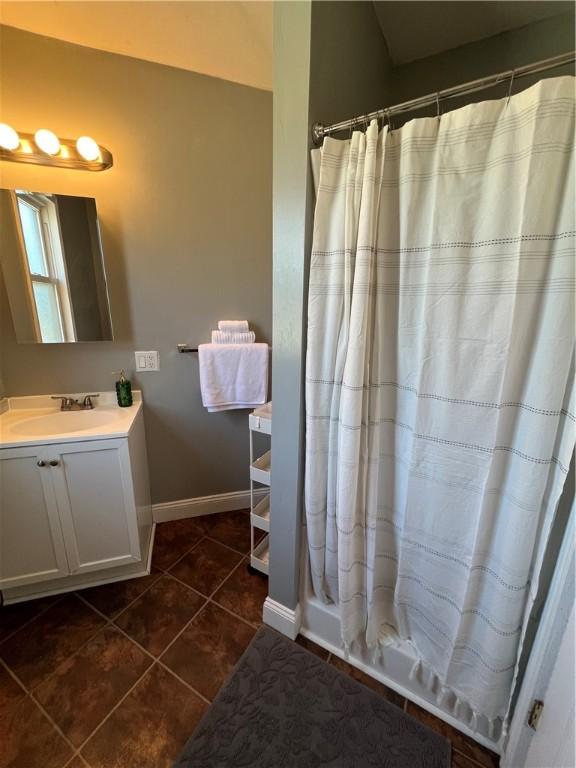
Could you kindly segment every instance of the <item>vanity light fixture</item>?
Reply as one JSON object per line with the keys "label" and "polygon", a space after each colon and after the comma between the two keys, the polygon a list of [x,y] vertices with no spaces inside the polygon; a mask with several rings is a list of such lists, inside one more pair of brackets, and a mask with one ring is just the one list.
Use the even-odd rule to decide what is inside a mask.
{"label": "vanity light fixture", "polygon": [[100,156],[100,148],[93,138],[87,136],[80,136],[76,142],[76,148],[79,154],[86,160],[90,162],[97,160]]}
{"label": "vanity light fixture", "polygon": [[60,142],[56,134],[49,130],[45,129],[38,129],[34,135],[34,140],[37,147],[42,151],[51,156],[57,155],[60,150]]}
{"label": "vanity light fixture", "polygon": [[0,148],[5,150],[12,151],[18,148],[20,144],[20,139],[17,132],[11,126],[4,123],[0,123]]}
{"label": "vanity light fixture", "polygon": [[101,171],[110,168],[113,164],[113,159],[111,153],[92,138],[85,135],[80,137],[76,140],[59,138],[54,132],[44,128],[37,130],[34,134],[28,133],[18,133],[12,126],[0,122],[0,160],[37,164],[78,170]]}

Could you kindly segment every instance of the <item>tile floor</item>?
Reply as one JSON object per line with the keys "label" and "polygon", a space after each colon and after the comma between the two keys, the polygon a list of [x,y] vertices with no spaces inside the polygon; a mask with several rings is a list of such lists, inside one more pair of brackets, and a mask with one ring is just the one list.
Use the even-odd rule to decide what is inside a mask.
{"label": "tile floor", "polygon": [[[249,531],[246,512],[233,512],[192,520],[175,521],[157,526],[152,573],[147,577],[0,609],[0,768],[170,768],[192,731],[261,623],[262,605],[268,591],[265,577],[248,573]],[[445,735],[453,744],[452,768],[496,768],[498,758],[463,735],[344,662],[301,637],[298,642]]]}

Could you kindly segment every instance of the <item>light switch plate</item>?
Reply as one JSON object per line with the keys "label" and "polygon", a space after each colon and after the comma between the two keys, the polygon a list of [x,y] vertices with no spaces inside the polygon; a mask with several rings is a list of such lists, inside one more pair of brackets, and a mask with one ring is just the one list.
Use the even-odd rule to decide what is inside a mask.
{"label": "light switch plate", "polygon": [[158,351],[135,351],[136,371],[159,371],[159,355]]}

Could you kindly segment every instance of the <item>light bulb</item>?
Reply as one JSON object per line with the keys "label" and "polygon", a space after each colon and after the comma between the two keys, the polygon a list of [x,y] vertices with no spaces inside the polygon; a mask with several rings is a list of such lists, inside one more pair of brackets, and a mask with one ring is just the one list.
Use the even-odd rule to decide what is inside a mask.
{"label": "light bulb", "polygon": [[100,156],[100,149],[95,140],[88,136],[80,136],[76,142],[76,148],[79,154],[87,161],[96,161]]}
{"label": "light bulb", "polygon": [[20,141],[18,134],[12,127],[4,123],[0,123],[0,148],[12,151],[19,147]]}
{"label": "light bulb", "polygon": [[50,155],[56,155],[60,149],[60,142],[57,136],[52,131],[45,129],[41,129],[36,132],[34,138],[36,144],[40,150]]}

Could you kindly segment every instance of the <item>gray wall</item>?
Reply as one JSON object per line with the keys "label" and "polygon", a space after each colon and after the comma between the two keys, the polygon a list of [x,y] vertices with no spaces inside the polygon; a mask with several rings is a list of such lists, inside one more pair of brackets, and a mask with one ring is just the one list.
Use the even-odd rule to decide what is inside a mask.
{"label": "gray wall", "polygon": [[[392,78],[392,103],[398,103],[468,81],[505,71],[574,50],[575,46],[574,12],[553,17],[401,66],[394,68]],[[470,102],[501,98],[508,93],[509,83],[509,78],[497,87],[472,94],[458,100],[451,100],[443,107],[452,109]],[[569,65],[540,74],[519,79],[513,85],[513,93],[521,90],[536,82],[543,77],[553,77],[565,74],[574,74],[574,65]],[[419,110],[414,117],[437,113],[434,107],[427,111]]]}
{"label": "gray wall", "polygon": [[302,508],[304,424],[304,366],[308,267],[313,215],[313,191],[309,160],[310,126],[317,120],[327,121],[379,107],[385,97],[389,66],[387,52],[371,2],[276,2],[274,8],[274,232],[273,236],[274,284],[273,397],[274,411],[270,554],[271,565],[269,591],[271,598],[293,609],[298,602]]}
{"label": "gray wall", "polygon": [[132,376],[133,386],[143,390],[153,501],[159,502],[248,488],[247,411],[209,414],[201,406],[196,355],[178,355],[177,342],[205,342],[219,318],[248,318],[261,341],[271,341],[271,261],[272,93],[169,67],[65,43],[2,26],[0,52],[2,120],[25,132],[46,126],[67,138],[89,133],[114,153],[114,168],[98,174],[3,162],[1,185],[96,198],[100,218],[116,342],[67,345],[18,345],[15,338],[4,289],[0,284],[2,353],[1,366],[5,395],[114,389],[114,370],[134,368],[134,350],[160,350],[160,371]]}

